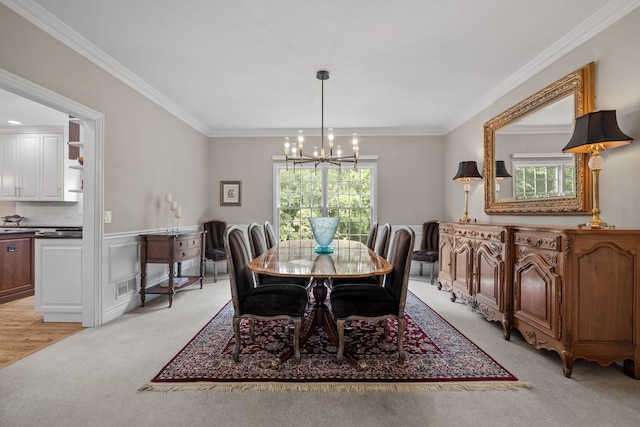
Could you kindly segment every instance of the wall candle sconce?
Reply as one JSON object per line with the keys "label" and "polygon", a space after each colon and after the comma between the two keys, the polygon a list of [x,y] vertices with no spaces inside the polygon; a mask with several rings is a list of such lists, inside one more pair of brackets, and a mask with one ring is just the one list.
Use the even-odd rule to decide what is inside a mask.
{"label": "wall candle sconce", "polygon": [[495,166],[495,178],[496,184],[495,182],[496,199],[498,199],[498,195],[500,188],[499,182],[504,179],[513,177],[508,173],[504,160],[497,160]]}
{"label": "wall candle sconce", "polygon": [[479,174],[476,161],[464,161],[459,163],[459,167],[457,172],[453,179],[457,181],[464,181],[465,201],[465,208],[464,217],[459,220],[459,222],[467,223],[472,221],[470,217],[468,217],[468,195],[470,188],[470,181],[475,180],[479,180],[483,177]]}
{"label": "wall candle sconce", "polygon": [[592,173],[592,195],[593,199],[592,210],[592,220],[584,224],[580,224],[579,227],[587,227],[592,229],[615,228],[600,218],[599,197],[599,175],[603,165],[603,160],[600,152],[606,149],[614,148],[631,143],[633,139],[620,130],[617,123],[615,110],[604,110],[585,114],[577,118],[573,135],[569,142],[561,151],[572,153],[590,153],[588,165]]}

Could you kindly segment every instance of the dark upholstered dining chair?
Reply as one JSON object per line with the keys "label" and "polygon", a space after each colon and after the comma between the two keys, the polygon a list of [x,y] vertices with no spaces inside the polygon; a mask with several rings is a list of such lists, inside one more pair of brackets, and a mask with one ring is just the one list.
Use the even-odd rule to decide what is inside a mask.
{"label": "dark upholstered dining chair", "polygon": [[387,274],[383,286],[375,284],[364,284],[352,285],[347,283],[333,286],[330,296],[331,306],[337,323],[338,337],[339,342],[337,354],[337,360],[340,364],[344,356],[344,349],[345,345],[344,330],[345,322],[352,320],[385,321],[385,337],[388,332],[387,319],[392,318],[397,319],[398,329],[397,339],[399,358],[401,362],[406,358],[403,346],[404,334],[406,326],[406,319],[404,313],[408,288],[408,282],[411,263],[411,255],[414,246],[415,234],[413,230],[408,227],[402,226],[395,231],[391,248],[388,255],[388,261],[393,265],[393,270]]}
{"label": "dark upholstered dining chair", "polygon": [[[375,236],[372,240],[370,232],[367,246],[377,254],[386,259],[389,247],[391,236],[391,227],[389,223],[385,223],[383,226],[375,226]],[[381,285],[384,279],[384,276],[370,276],[372,277],[352,278],[350,279],[346,278],[336,278],[332,280],[332,286],[333,286],[345,283],[358,284],[377,284]],[[374,242],[370,245],[369,240]]]}
{"label": "dark upholstered dining chair", "polygon": [[265,221],[264,226],[264,232],[266,240],[267,245],[267,249],[269,249],[275,246],[278,242],[276,239],[275,232],[272,225],[269,221]]}
{"label": "dark upholstered dining chair", "polygon": [[239,353],[241,345],[240,323],[243,318],[247,318],[251,320],[271,320],[288,319],[294,322],[294,334],[293,339],[294,355],[298,363],[301,359],[299,347],[299,342],[301,325],[308,299],[306,289],[295,284],[284,284],[256,286],[254,276],[248,267],[251,259],[245,234],[238,226],[230,226],[224,234],[224,247],[228,261],[232,301],[234,312],[232,323],[233,327],[235,343],[233,354],[234,361],[239,361]]}
{"label": "dark upholstered dining chair", "polygon": [[438,221],[427,221],[423,223],[420,249],[412,253],[412,260],[420,263],[419,273],[422,277],[423,269],[423,264],[427,263],[431,265],[431,274],[430,279],[432,286],[435,282],[435,265],[439,260],[439,225]]}
{"label": "dark upholstered dining chair", "polygon": [[[268,250],[267,247],[267,240],[264,233],[264,229],[262,225],[255,223],[249,224],[248,231],[249,242],[252,258],[255,258],[261,255]],[[265,284],[294,283],[303,286],[307,285],[310,279],[302,277],[300,278],[282,277],[273,276],[262,274],[256,274],[257,287]]]}
{"label": "dark upholstered dining chair", "polygon": [[227,222],[220,220],[212,220],[203,223],[203,228],[206,232],[205,239],[205,258],[213,261],[214,271],[214,282],[217,282],[217,262],[226,261],[226,258],[223,241],[225,229],[227,228]]}
{"label": "dark upholstered dining chair", "polygon": [[378,225],[377,223],[373,223],[367,240],[366,245],[369,249],[374,250],[375,246],[375,243],[378,229]]}
{"label": "dark upholstered dining chair", "polygon": [[377,254],[382,257],[386,259],[388,253],[391,237],[391,226],[389,223],[385,223],[385,224],[379,227],[376,234],[375,242],[374,246],[372,250]]}

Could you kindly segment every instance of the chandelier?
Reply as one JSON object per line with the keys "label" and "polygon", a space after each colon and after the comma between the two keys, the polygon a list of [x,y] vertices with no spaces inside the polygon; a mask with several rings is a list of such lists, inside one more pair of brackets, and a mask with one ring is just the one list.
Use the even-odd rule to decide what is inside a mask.
{"label": "chandelier", "polygon": [[357,168],[358,154],[358,138],[357,133],[353,133],[352,138],[352,155],[343,155],[342,150],[340,145],[336,145],[334,152],[334,138],[333,129],[329,127],[327,136],[328,142],[328,152],[325,151],[324,140],[324,81],[329,79],[329,72],[324,70],[316,72],[316,78],[321,81],[322,98],[321,107],[321,144],[320,151],[315,145],[311,156],[307,154],[303,151],[304,143],[304,137],[302,129],[298,131],[297,144],[290,144],[289,137],[285,137],[284,149],[286,166],[291,162],[294,166],[309,163],[314,163],[316,167],[321,163],[327,163],[339,166],[343,163],[353,163],[355,168]]}

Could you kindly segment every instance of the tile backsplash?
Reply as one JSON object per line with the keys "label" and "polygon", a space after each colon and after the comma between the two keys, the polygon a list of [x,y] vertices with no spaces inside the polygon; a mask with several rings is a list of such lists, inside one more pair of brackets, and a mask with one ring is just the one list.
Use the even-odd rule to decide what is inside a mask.
{"label": "tile backsplash", "polygon": [[19,224],[22,226],[82,226],[83,221],[82,212],[82,202],[75,203],[61,202],[0,202],[0,216],[4,216],[17,214],[26,218]]}

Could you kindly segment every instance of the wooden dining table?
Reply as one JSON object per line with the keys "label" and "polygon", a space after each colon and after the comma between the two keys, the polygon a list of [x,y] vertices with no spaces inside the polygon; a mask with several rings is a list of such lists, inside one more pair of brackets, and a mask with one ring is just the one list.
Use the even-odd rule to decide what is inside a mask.
{"label": "wooden dining table", "polygon": [[[317,243],[312,239],[283,241],[256,258],[249,265],[249,269],[255,273],[283,277],[298,278],[302,277],[309,278],[314,303],[310,314],[303,323],[300,341],[301,347],[318,328],[323,329],[332,343],[337,347],[338,343],[337,332],[334,320],[326,303],[328,292],[331,285],[331,280],[335,278],[357,278],[384,275],[392,271],[393,267],[388,261],[371,250],[361,242],[348,240],[334,240],[331,245],[333,253],[315,253]],[[294,353],[292,348],[273,362],[274,367],[284,363]],[[365,368],[366,365],[349,352],[345,350],[345,357],[360,368]]]}

